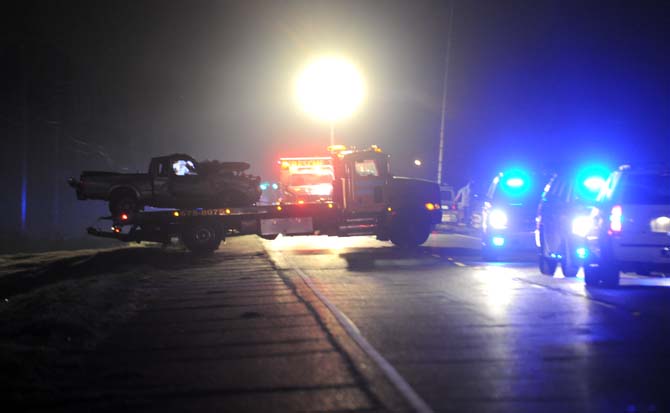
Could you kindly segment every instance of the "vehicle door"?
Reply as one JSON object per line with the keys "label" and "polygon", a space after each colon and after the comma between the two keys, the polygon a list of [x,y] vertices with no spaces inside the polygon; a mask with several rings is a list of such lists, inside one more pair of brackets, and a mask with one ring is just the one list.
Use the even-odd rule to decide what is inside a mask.
{"label": "vehicle door", "polygon": [[172,171],[170,160],[166,158],[155,161],[152,166],[152,170],[149,172],[152,177],[153,195],[155,206],[170,206],[170,204],[174,199],[173,195],[170,190],[170,183]]}
{"label": "vehicle door", "polygon": [[631,262],[634,255],[639,261],[661,263],[670,265],[670,220],[670,174],[645,172],[624,174],[616,188],[615,200],[616,204],[608,211],[610,223],[614,220],[612,209],[618,208],[620,226],[618,230],[612,229],[615,234],[614,241],[615,248],[627,252],[618,254]]}
{"label": "vehicle door", "polygon": [[541,210],[542,230],[544,242],[546,243],[547,250],[551,252],[556,252],[560,250],[561,237],[561,233],[563,225],[565,212],[565,203],[566,181],[562,176],[558,176],[553,179],[542,203]]}
{"label": "vehicle door", "polygon": [[346,192],[347,198],[345,201],[346,208],[352,212],[365,212],[378,211],[386,207],[388,200],[388,195],[385,190],[388,186],[389,174],[388,168],[387,155],[374,152],[358,154],[345,164],[346,176],[351,177],[349,187]]}
{"label": "vehicle door", "polygon": [[171,161],[172,172],[171,177],[171,190],[175,200],[181,204],[187,204],[195,206],[198,202],[202,202],[212,195],[209,179],[199,174],[193,161],[189,159],[174,158]]}

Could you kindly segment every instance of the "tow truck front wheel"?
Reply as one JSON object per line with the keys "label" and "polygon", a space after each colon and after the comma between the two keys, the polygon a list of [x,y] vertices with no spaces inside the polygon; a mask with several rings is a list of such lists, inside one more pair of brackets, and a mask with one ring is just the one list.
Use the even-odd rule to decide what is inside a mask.
{"label": "tow truck front wheel", "polygon": [[187,227],[182,235],[182,240],[185,245],[190,251],[198,253],[210,253],[218,249],[220,244],[223,239],[223,232],[218,224],[205,222],[193,224]]}
{"label": "tow truck front wheel", "polygon": [[393,222],[391,229],[390,240],[395,245],[404,248],[414,248],[424,243],[430,235],[431,231],[431,226],[429,220],[420,218],[412,219],[406,216],[407,217],[401,217]]}

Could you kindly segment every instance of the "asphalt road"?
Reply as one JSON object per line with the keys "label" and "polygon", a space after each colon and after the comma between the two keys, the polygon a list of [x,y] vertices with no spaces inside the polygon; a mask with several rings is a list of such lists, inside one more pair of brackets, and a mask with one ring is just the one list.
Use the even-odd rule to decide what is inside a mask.
{"label": "asphalt road", "polygon": [[623,275],[620,289],[587,289],[581,278],[565,279],[540,275],[532,252],[512,254],[502,263],[486,263],[479,260],[477,239],[461,234],[433,234],[424,247],[412,252],[403,252],[370,237],[343,239],[323,237],[282,238],[264,243],[270,256],[283,271],[300,273],[323,298],[340,312],[345,323],[370,346],[368,350],[378,354],[381,363],[388,363],[390,374],[397,374],[396,386],[410,398],[417,396],[418,409],[455,412],[670,412],[670,393],[667,376],[670,372],[670,278]]}
{"label": "asphalt road", "polygon": [[[670,369],[670,278],[624,275],[618,289],[587,289],[580,278],[569,279],[539,275],[533,251],[512,253],[496,264],[479,261],[479,240],[465,234],[432,234],[425,246],[406,252],[371,237],[295,237],[264,241],[252,236],[232,238],[215,253],[201,258],[180,249],[134,248],[83,253],[77,260],[56,254],[46,263],[36,262],[28,277],[21,273],[5,277],[5,281],[18,280],[17,295],[6,302],[20,302],[19,293],[49,289],[57,301],[78,286],[95,295],[105,292],[104,286],[116,279],[120,284],[106,295],[128,288],[127,295],[134,296],[132,317],[125,317],[94,346],[79,346],[49,347],[54,375],[39,377],[49,386],[28,386],[21,391],[22,408],[9,411],[134,411],[263,412],[267,411],[404,412],[669,412],[670,398],[666,376]],[[27,313],[25,322],[39,318],[39,314]],[[72,303],[65,302],[54,308],[69,309]],[[80,322],[89,323],[89,317],[86,311]],[[44,331],[38,324],[28,331]]]}

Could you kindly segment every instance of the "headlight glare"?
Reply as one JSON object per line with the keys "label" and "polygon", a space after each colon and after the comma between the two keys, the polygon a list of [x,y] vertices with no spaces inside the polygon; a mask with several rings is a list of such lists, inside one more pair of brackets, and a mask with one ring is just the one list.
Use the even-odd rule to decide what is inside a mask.
{"label": "headlight glare", "polygon": [[589,216],[579,216],[574,218],[572,222],[572,233],[577,236],[582,237],[586,237],[589,233],[593,227],[593,218]]}
{"label": "headlight glare", "polygon": [[494,229],[505,229],[507,226],[508,218],[505,212],[501,210],[495,209],[490,212],[489,217],[489,225]]}

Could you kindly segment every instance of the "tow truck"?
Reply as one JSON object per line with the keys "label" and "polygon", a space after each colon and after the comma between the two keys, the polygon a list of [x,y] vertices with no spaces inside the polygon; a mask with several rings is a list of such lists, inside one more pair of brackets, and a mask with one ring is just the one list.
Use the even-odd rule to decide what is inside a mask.
{"label": "tow truck", "polygon": [[94,236],[118,239],[125,242],[151,241],[167,244],[178,238],[191,251],[200,253],[211,252],[219,248],[221,242],[229,236],[255,234],[266,239],[274,239],[280,234],[285,236],[304,235],[352,236],[361,235],[374,235],[380,240],[390,241],[397,246],[408,248],[417,246],[425,242],[437,223],[441,222],[440,193],[438,183],[420,179],[395,177],[390,174],[390,157],[375,146],[360,150],[337,145],[330,147],[334,176],[332,199],[309,202],[301,200],[296,202],[235,208],[183,209],[156,211],[141,211],[102,218],[112,221],[111,229],[105,230],[93,227],[88,227],[88,233]]}
{"label": "tow truck", "polygon": [[279,184],[283,194],[282,199],[288,202],[330,200],[332,195],[334,175],[331,157],[284,157],[279,159],[278,164],[280,165]]}

